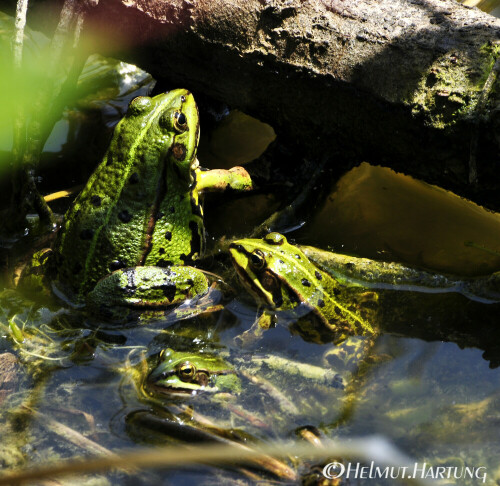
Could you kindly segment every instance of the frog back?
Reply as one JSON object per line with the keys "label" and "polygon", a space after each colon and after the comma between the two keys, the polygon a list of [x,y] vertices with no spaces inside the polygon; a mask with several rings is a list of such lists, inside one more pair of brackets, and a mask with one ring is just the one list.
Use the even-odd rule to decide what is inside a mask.
{"label": "frog back", "polygon": [[[167,94],[152,98],[140,97],[131,103],[126,117],[118,123],[106,155],[68,211],[55,246],[53,259],[58,277],[55,282],[66,295],[77,300],[90,290],[100,278],[117,269],[143,265],[149,254],[159,212],[163,210],[163,203],[168,190],[173,190],[173,184],[168,184],[169,170],[172,160],[176,160],[177,185],[174,192],[178,194],[191,193],[191,161],[195,156],[198,133],[198,117],[196,105],[183,106],[190,95],[186,90],[176,90]],[[194,128],[179,135],[172,129],[170,121],[175,110],[188,111],[187,118],[193,120]],[[168,255],[173,263],[181,262],[181,249]],[[176,224],[174,213],[163,212],[162,218]],[[177,145],[183,145],[184,151],[173,150]],[[177,160],[179,152],[183,154],[182,160]],[[202,219],[196,223],[202,226]]]}

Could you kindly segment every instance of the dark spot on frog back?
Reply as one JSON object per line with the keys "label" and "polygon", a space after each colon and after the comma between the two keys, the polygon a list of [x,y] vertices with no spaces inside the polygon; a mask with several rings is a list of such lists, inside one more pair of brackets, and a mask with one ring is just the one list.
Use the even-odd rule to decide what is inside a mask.
{"label": "dark spot on frog back", "polygon": [[169,302],[172,302],[176,296],[177,288],[175,284],[171,282],[166,282],[160,287],[164,295]]}
{"label": "dark spot on frog back", "polygon": [[123,223],[127,223],[131,221],[132,217],[132,216],[127,210],[123,210],[118,213],[118,219],[120,219]]}
{"label": "dark spot on frog back", "polygon": [[311,287],[311,283],[305,278],[304,277],[301,281],[302,285],[304,285],[306,287]]}
{"label": "dark spot on frog back", "polygon": [[101,205],[102,200],[100,196],[96,195],[92,195],[90,199],[91,203],[94,207],[100,207]]}
{"label": "dark spot on frog back", "polygon": [[139,181],[139,176],[137,172],[133,172],[135,173],[132,173],[129,179],[129,182],[132,184],[137,184]]}
{"label": "dark spot on frog back", "polygon": [[320,272],[316,270],[315,272],[315,276],[318,280],[322,280],[322,276]]}

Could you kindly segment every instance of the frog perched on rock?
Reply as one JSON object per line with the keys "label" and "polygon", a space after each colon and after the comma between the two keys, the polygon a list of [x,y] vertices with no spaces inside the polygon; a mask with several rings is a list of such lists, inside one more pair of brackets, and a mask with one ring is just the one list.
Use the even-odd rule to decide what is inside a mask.
{"label": "frog perched on rock", "polygon": [[201,193],[207,191],[221,191],[229,187],[234,190],[245,191],[252,188],[252,182],[247,172],[241,167],[225,170],[205,170],[200,167],[196,155],[200,131],[198,109],[191,93],[183,88],[152,97],[140,96],[131,101],[126,115],[117,125],[106,155],[68,211],[52,251],[37,254],[56,294],[77,305],[90,302],[97,306],[120,305],[127,307],[163,307],[208,290],[206,279],[199,270],[184,266],[196,260],[203,254],[205,242]]}

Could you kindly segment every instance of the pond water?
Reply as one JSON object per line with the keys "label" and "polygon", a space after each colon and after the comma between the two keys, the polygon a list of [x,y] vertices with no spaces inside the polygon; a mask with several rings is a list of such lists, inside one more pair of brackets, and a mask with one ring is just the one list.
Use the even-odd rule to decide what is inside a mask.
{"label": "pond water", "polygon": [[[381,433],[419,465],[486,469],[485,484],[495,484],[500,478],[497,459],[500,449],[499,393],[500,368],[494,367],[500,360],[496,327],[499,305],[478,303],[453,294],[382,293],[381,334],[360,357],[353,354],[348,364],[338,361],[338,348],[331,343],[317,344],[289,332],[290,316],[279,316],[278,326],[266,332],[262,340],[243,349],[235,344],[234,337],[250,327],[258,310],[254,302],[230,277],[229,263],[223,261],[212,269],[229,276],[228,284],[239,291],[224,297],[224,311],[178,322],[163,321],[120,328],[74,311],[58,314],[58,307],[30,303],[19,298],[19,293],[3,295],[3,324],[12,319],[25,330],[25,344],[15,345],[5,329],[0,352],[14,354],[19,360],[17,381],[0,405],[2,442],[0,457],[4,467],[24,467],[79,455],[93,455],[95,444],[112,451],[179,442],[178,431],[172,431],[172,422],[188,427],[207,419],[220,430],[262,440],[292,440],[302,426],[315,427],[323,438],[361,437]],[[231,397],[218,398],[202,394],[182,400],[148,397],[141,388],[140,370],[145,356],[154,363],[160,350],[166,348],[223,356],[231,367],[239,371],[243,389]],[[113,472],[75,479],[76,484],[151,484],[215,484],[236,482],[255,483],[255,473],[265,481],[273,480],[273,474],[198,466],[186,469],[140,473]],[[381,247],[392,249],[390,255],[404,260],[395,243],[388,244],[392,234],[372,233],[367,222],[360,238],[358,217],[351,220],[353,231],[335,208],[331,211],[342,230],[337,240],[309,227],[288,237],[320,245],[322,239],[369,256],[376,256]],[[497,217],[444,192],[424,187],[422,199],[415,197],[421,209],[425,198],[440,197],[439,208],[461,206],[456,216],[466,221],[458,242],[474,237],[483,246],[494,245]],[[448,213],[432,242],[422,236],[421,217],[395,232],[402,242],[411,240],[414,253],[425,262],[437,257],[431,248],[452,247],[457,225]],[[346,175],[338,184],[327,205],[349,198],[341,193],[346,178],[356,195],[355,172],[375,172],[374,187],[380,184],[380,169],[364,166]],[[492,270],[498,257],[493,253],[475,249],[476,264]],[[441,262],[442,268],[471,273],[467,257],[454,266],[447,249]],[[451,478],[449,484],[477,484],[482,478]],[[299,474],[308,474],[310,462],[299,463],[293,465]],[[388,173],[395,195],[399,194],[396,175]],[[268,383],[270,388],[250,380],[249,373]],[[382,197],[371,206],[389,204]],[[380,224],[380,213],[374,209],[375,218]],[[364,203],[357,199],[359,215]],[[92,441],[89,446],[79,434]],[[325,218],[322,209],[316,218]],[[447,218],[451,227],[442,224]],[[402,177],[403,187],[409,179]]]}
{"label": "pond water", "polygon": [[[5,471],[57,462],[64,459],[170,444],[177,446],[189,441],[205,443],[238,440],[249,444],[278,440],[291,443],[307,430],[323,438],[343,439],[381,434],[415,463],[421,472],[426,466],[456,468],[444,484],[499,484],[500,424],[500,353],[497,304],[484,304],[457,294],[381,291],[374,324],[381,333],[374,339],[351,338],[340,344],[310,342],[290,330],[298,315],[277,312],[277,324],[256,341],[241,347],[235,339],[254,323],[258,310],[256,303],[238,283],[228,259],[219,255],[206,262],[206,269],[223,277],[224,283],[206,299],[223,307],[220,311],[180,320],[173,313],[159,320],[113,325],[74,309],[63,308],[50,298],[33,300],[10,288],[0,294],[0,437],[0,465]],[[382,260],[403,262],[435,272],[482,276],[500,269],[500,217],[448,192],[386,169],[361,163],[336,182],[327,198],[301,229],[287,233],[289,241]],[[270,467],[228,467],[204,466],[139,472],[123,470],[58,480],[57,484],[264,484],[289,483],[320,484],[322,463],[298,457],[284,462],[280,474]],[[181,397],[151,396],[143,380],[157,366],[160,352],[167,348],[199,358],[218,356],[237,374],[240,384],[229,390]],[[228,167],[253,159],[275,138],[272,128],[234,111],[207,136],[203,135],[199,156],[205,166]],[[280,206],[275,194],[260,194],[236,201],[209,200],[205,211],[209,245],[222,236],[246,235]],[[395,480],[376,480],[371,484],[393,484]],[[480,472],[469,478],[464,470]]]}

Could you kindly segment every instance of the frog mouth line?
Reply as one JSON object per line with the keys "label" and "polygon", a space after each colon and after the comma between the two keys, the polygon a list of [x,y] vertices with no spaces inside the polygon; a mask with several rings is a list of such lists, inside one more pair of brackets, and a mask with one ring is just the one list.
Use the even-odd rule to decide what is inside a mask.
{"label": "frog mouth line", "polygon": [[199,386],[199,388],[195,389],[171,387],[158,385],[154,383],[148,381],[146,384],[147,389],[158,393],[162,395],[171,396],[178,396],[182,397],[193,396],[199,393],[214,393],[220,390],[216,387],[211,387]]}

